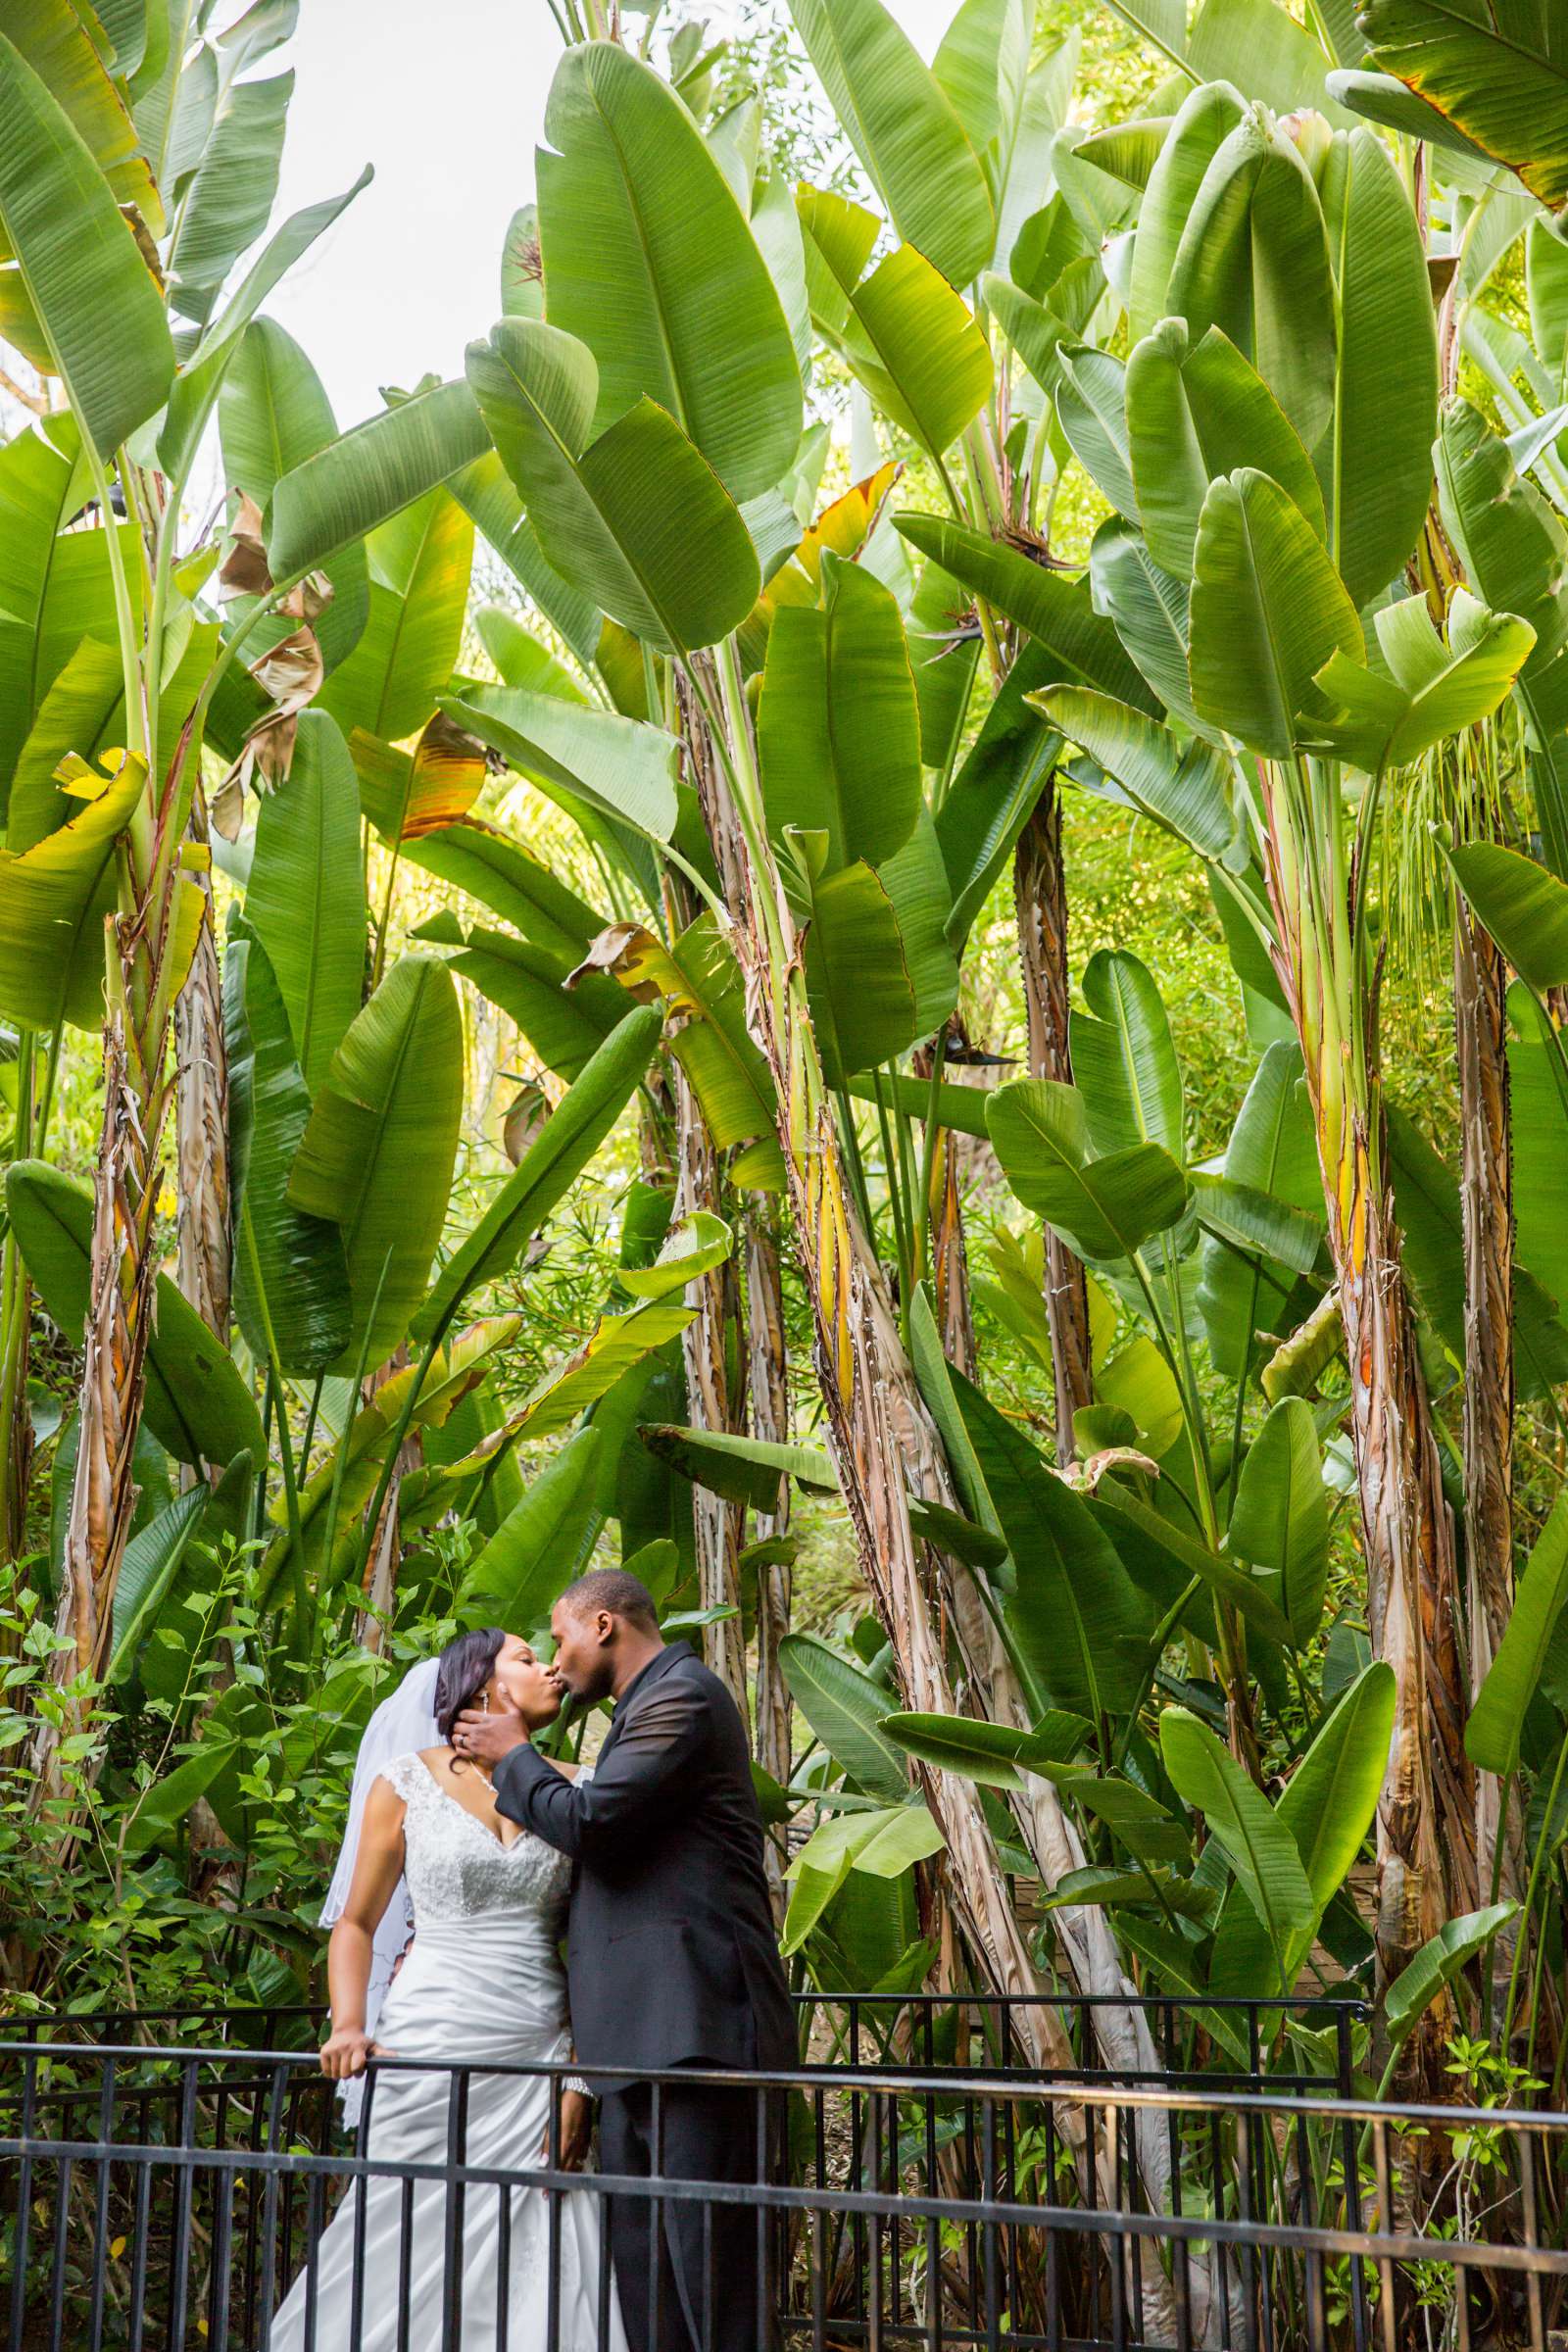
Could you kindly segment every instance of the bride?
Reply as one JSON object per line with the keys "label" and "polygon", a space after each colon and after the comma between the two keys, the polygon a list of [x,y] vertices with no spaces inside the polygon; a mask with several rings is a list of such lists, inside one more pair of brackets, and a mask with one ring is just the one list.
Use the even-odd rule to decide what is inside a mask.
{"label": "bride", "polygon": [[[487,1771],[450,1747],[451,1725],[466,1706],[516,1708],[532,1729],[555,1720],[563,1694],[524,1642],[493,1629],[467,1634],[413,1672],[370,1720],[359,1754],[344,1844],[322,1918],[334,1923],[327,1955],[332,2030],[319,2054],[323,2071],[344,2085],[346,2120],[357,2120],[368,2055],[431,2060],[433,2072],[377,2071],[361,2154],[393,2164],[446,2162],[453,2061],[556,2062],[571,2056],[564,1975],[558,1948],[565,1918],[570,1863],[498,1813]],[[363,2196],[354,2182],[279,2311],[269,2339],[270,2352],[386,2352],[444,2341],[447,2182],[416,2181],[405,2243],[404,2180],[368,2177]],[[462,2352],[547,2352],[550,2243],[549,2191],[515,2186],[504,2234],[500,2188],[469,2183],[462,2207]],[[465,2151],[468,2165],[523,2168],[548,2161],[552,2082],[545,2075],[470,2075]],[[601,2229],[593,2195],[561,2196],[558,2330],[548,2352],[625,2352],[617,2298],[610,2292],[608,2334],[600,2340]],[[591,2107],[580,2083],[561,2093],[560,2168],[577,2170],[587,2150]],[[362,2253],[359,2327],[354,2320],[356,2244]],[[503,2234],[507,2240],[505,2315],[501,2312]]]}

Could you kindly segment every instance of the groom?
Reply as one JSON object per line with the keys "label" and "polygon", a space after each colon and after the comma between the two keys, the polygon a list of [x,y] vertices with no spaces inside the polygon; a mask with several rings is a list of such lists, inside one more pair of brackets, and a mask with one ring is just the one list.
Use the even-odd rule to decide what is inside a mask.
{"label": "groom", "polygon": [[[552,1616],[556,1675],[579,1704],[613,1698],[613,1717],[591,1777],[572,1783],[534,1749],[520,1716],[467,1710],[457,1719],[454,1747],[491,1766],[498,1810],[573,1858],[567,1967],[576,2060],[591,2076],[706,2066],[782,2070],[799,2064],[795,2023],[775,1940],[763,1863],[763,1837],[742,1718],[727,1690],[685,1642],[662,1642],[652,1598],[635,1577],[605,1569],[578,1578],[558,1600]],[[759,2352],[759,2209],[715,2202],[707,2211],[700,2200],[666,2200],[657,2246],[658,2210],[650,2199],[611,2199],[611,2242],[629,2352]],[[664,2085],[656,2163],[651,2083],[623,2080],[605,2089],[600,2126],[601,2162],[607,2175],[744,2182],[760,2179],[759,2101],[741,2089]]]}

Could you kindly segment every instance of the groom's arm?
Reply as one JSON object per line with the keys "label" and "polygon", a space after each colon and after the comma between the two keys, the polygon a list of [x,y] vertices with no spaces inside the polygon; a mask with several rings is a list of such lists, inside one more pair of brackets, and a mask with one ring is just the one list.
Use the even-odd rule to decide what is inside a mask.
{"label": "groom's arm", "polygon": [[710,1736],[707,1708],[698,1690],[665,1684],[640,1700],[592,1777],[570,1783],[526,1741],[511,1749],[495,1767],[493,1781],[498,1810],[568,1855],[592,1860],[614,1855],[642,1837],[652,1823],[683,1808],[682,1784]]}

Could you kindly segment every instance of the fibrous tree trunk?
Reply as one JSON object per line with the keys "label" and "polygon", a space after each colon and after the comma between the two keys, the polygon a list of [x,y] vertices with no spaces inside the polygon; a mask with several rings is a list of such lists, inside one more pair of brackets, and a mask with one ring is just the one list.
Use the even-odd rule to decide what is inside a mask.
{"label": "fibrous tree trunk", "polygon": [[[749,716],[736,671],[726,678],[726,714],[737,784],[754,795],[734,942],[745,972],[750,1021],[774,1082],[792,1225],[812,1318],[815,1369],[826,1411],[828,1438],[864,1578],[894,1651],[902,1703],[908,1710],[950,1715],[959,1713],[939,1630],[939,1562],[909,1524],[909,1493],[953,1506],[956,1498],[941,1443],[919,1391],[881,1270],[854,1216],[807,1000],[799,938],[762,827]],[[947,1846],[952,1902],[967,1941],[993,1985],[1003,1992],[1035,1995],[1040,1984],[977,1790],[967,1782],[916,1763],[915,1777]],[[1013,2012],[1024,2054],[1038,2068],[1072,2068],[1072,2047],[1050,2001],[1034,1997]],[[1167,2130],[1162,2116],[1137,2134],[1141,2169],[1152,2200],[1168,2209],[1170,2167]],[[1145,2273],[1144,2291],[1152,2326],[1172,2325],[1170,2289],[1155,2264]],[[1195,2328],[1204,2336],[1210,2301],[1202,2265],[1195,2261]],[[1086,2146],[1082,2114],[1063,2105],[1060,2126],[1081,2157]],[[1027,1722],[1016,1689],[1006,1690],[1003,1720]],[[1054,1789],[1046,1786],[1036,1800],[1046,1813],[1061,1813]],[[1048,1886],[1060,1875],[1048,1854],[1036,1853]],[[1006,1662],[987,1660],[993,1691]],[[1026,1827],[1044,1843],[1031,1813]]]}
{"label": "fibrous tree trunk", "polygon": [[[746,1294],[750,1412],[754,1436],[769,1443],[787,1443],[790,1433],[785,1328],[779,1250],[768,1208],[754,1196],[746,1211]],[[792,1772],[792,1701],[781,1664],[781,1645],[791,1629],[792,1568],[788,1557],[761,1561],[757,1570],[757,1644],[754,1750],[759,1766],[781,1786],[787,1786]],[[789,1534],[790,1483],[781,1478],[777,1511],[753,1513],[752,1541],[759,1545],[782,1542]],[[768,1840],[765,1857],[775,1915],[781,1924],[787,1904],[782,1856],[773,1839]]]}
{"label": "fibrous tree trunk", "polygon": [[[750,1404],[753,1435],[768,1443],[787,1443],[790,1436],[782,1281],[778,1246],[767,1209],[754,1198],[746,1214],[746,1277]],[[758,1575],[758,1645],[755,1751],[761,1768],[782,1785],[789,1781],[792,1761],[791,1698],[779,1662],[779,1645],[791,1630],[792,1575],[788,1561],[764,1565]],[[790,1485],[781,1479],[777,1511],[753,1514],[753,1542],[769,1544],[787,1537],[790,1511]]]}
{"label": "fibrous tree trunk", "polygon": [[[1462,1742],[1468,1696],[1458,1658],[1455,1535],[1441,1481],[1441,1463],[1402,1270],[1378,1061],[1377,976],[1358,967],[1348,906],[1325,907],[1321,847],[1332,825],[1337,777],[1297,779],[1262,768],[1269,890],[1276,921],[1275,963],[1300,1041],[1310,1097],[1351,1388],[1351,1432],[1357,1474],[1373,1654],[1393,1667],[1396,1689],[1394,1736],[1377,1813],[1379,1902],[1376,1939],[1381,1979],[1391,1982],[1450,1914],[1475,1907],[1474,1782]],[[1435,2002],[1406,2045],[1406,2079],[1435,2094],[1447,2086],[1442,2071],[1447,2013]]]}
{"label": "fibrous tree trunk", "polygon": [[[1464,1522],[1471,1697],[1478,1692],[1499,1645],[1513,1607],[1513,1225],[1506,1000],[1508,969],[1494,945],[1461,901],[1455,907],[1453,955],[1454,1012],[1461,1118],[1460,1196],[1465,1280],[1463,1420]],[[1499,1834],[1501,1790],[1496,1775],[1476,1775],[1476,1874],[1483,1894],[1491,1887]],[[1502,1893],[1522,1891],[1517,1825],[1504,1835],[1497,1881]]]}
{"label": "fibrous tree trunk", "polygon": [[113,1602],[137,1494],[132,1471],[157,1277],[157,1219],[166,1129],[175,1090],[169,1050],[172,1008],[184,984],[195,940],[199,897],[176,853],[185,823],[187,762],[195,756],[189,720],[167,763],[158,761],[117,848],[118,910],[106,919],[105,1085],[95,1179],[89,1299],[78,1420],[78,1454],[65,1551],[58,1628],[69,1640],[50,1669],[62,1696],[57,1719],[41,1721],[35,1745],[37,1803],[58,1793],[57,1743],[61,1731],[77,1729],[83,1705],[75,1679],[101,1672],[111,1633]]}
{"label": "fibrous tree trunk", "polygon": [[56,1628],[66,1644],[55,1657],[52,1678],[59,1688],[58,1711],[40,1721],[34,1746],[34,1803],[39,1807],[61,1794],[56,1758],[60,1737],[80,1727],[84,1694],[78,1686],[102,1670],[111,1631],[114,1592],[136,1499],[133,1461],[153,1306],[156,1259],[150,1233],[166,1100],[157,1101],[155,1116],[146,1122],[128,1074],[122,1009],[114,1005],[104,1029],[104,1104],[95,1175],[88,1315],[84,1334],[76,1461]]}
{"label": "fibrous tree trunk", "polygon": [[[701,1609],[734,1612],[704,1627],[705,1660],[728,1690],[745,1721],[750,1713],[745,1639],[740,1607],[738,1560],[744,1510],[702,1485],[693,1490],[694,1526]],[[720,1265],[687,1286],[686,1298],[697,1310],[681,1336],[688,1409],[694,1427],[721,1434],[732,1427],[728,1355],[725,1267]],[[670,1076],[675,1104],[676,1220],[704,1211],[718,1212],[718,1179],[714,1152],[684,1067],[672,1059]]]}
{"label": "fibrous tree trunk", "polygon": [[[1061,816],[1054,775],[1046,783],[1019,839],[1014,856],[1015,905],[1027,1023],[1029,1075],[1071,1084],[1066,900],[1061,856]],[[1092,1371],[1087,1285],[1083,1263],[1048,1226],[1045,1236],[1045,1293],[1053,1358],[1056,1455],[1064,1466],[1074,1458],[1073,1417],[1092,1400]]]}
{"label": "fibrous tree trunk", "polygon": [[[190,970],[175,1005],[177,1211],[177,1277],[180,1291],[219,1339],[226,1341],[230,1311],[231,1274],[230,1192],[227,1148],[228,1089],[220,966],[210,882],[203,872],[196,879],[204,901],[201,927]],[[208,827],[200,791],[194,795],[188,836],[199,848],[207,845]]]}
{"label": "fibrous tree trunk", "polygon": [[[931,1271],[938,1320],[946,1355],[969,1380],[975,1378],[976,1364],[966,1236],[959,1177],[958,1139],[949,1130],[940,1133],[931,1160],[930,1196],[925,1205],[931,1237]],[[940,1037],[934,1047],[921,1046],[910,1058],[915,1078],[930,1080],[944,1042]]]}

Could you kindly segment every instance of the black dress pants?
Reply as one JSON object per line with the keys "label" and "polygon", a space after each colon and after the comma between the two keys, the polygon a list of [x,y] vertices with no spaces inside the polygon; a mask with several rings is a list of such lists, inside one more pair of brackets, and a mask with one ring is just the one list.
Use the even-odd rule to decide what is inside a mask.
{"label": "black dress pants", "polygon": [[[620,2309],[630,2352],[765,2352],[771,2329],[758,2302],[765,2281],[773,2216],[759,2206],[701,2199],[610,2198],[610,2241]],[[766,2108],[775,2094],[704,2086],[662,2085],[656,2150],[652,2084],[632,2082],[603,2097],[600,2116],[600,2166],[608,2176],[750,2183],[763,2177],[771,2134]],[[760,2149],[760,2108],[766,2136]]]}

